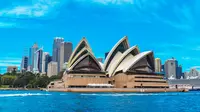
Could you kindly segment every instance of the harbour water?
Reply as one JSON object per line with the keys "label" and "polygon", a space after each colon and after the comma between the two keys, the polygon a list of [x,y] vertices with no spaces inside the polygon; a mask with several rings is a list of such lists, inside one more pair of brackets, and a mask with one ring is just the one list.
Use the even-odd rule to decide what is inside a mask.
{"label": "harbour water", "polygon": [[112,112],[110,111],[119,112],[200,112],[200,92],[173,93],[115,93],[69,93],[55,92],[33,91],[0,91],[0,112]]}

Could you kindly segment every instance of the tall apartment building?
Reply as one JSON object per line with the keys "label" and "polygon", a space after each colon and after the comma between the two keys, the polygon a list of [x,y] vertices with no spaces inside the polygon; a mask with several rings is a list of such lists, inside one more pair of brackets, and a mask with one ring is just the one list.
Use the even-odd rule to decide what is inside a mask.
{"label": "tall apartment building", "polygon": [[45,74],[47,73],[48,64],[52,61],[52,58],[48,52],[44,52],[43,54],[42,61],[42,73]]}
{"label": "tall apartment building", "polygon": [[176,79],[180,79],[184,77],[182,73],[182,66],[180,64],[177,68],[177,70]]}
{"label": "tall apartment building", "polygon": [[162,68],[161,59],[160,58],[156,58],[155,61],[155,72],[161,72]]}
{"label": "tall apartment building", "polygon": [[177,73],[178,61],[176,59],[172,58],[173,59],[168,59],[165,63],[165,68],[164,66],[165,70],[165,74],[167,79],[176,79]]}
{"label": "tall apartment building", "polygon": [[58,73],[58,63],[57,62],[53,62],[53,61],[48,64],[48,69],[47,76],[50,77],[54,75],[57,75]]}
{"label": "tall apartment building", "polygon": [[29,58],[28,63],[29,63],[28,66],[28,71],[33,71],[35,59],[37,59],[35,57],[35,53],[38,49],[38,45],[35,43],[29,50],[29,56],[28,60]]}
{"label": "tall apartment building", "polygon": [[59,64],[60,68],[59,66],[60,70],[58,71],[64,71],[62,70],[67,68],[63,68],[64,66],[64,64],[66,61],[67,63],[72,53],[72,48],[73,50],[72,43],[70,42],[63,42],[61,43],[60,52],[60,66]]}
{"label": "tall apartment building", "polygon": [[21,72],[29,70],[28,69],[28,58],[29,57],[25,56],[22,58],[21,65]]}
{"label": "tall apartment building", "polygon": [[42,64],[43,52],[43,48],[39,48],[41,49],[38,49],[35,53],[34,59],[35,57],[34,62],[34,72],[37,73],[41,73],[42,71]]}
{"label": "tall apartment building", "polygon": [[[52,55],[53,53],[52,61],[59,63],[57,64],[60,65],[60,51],[61,43],[64,42],[64,38],[58,37],[57,36],[54,40],[53,47],[53,51]],[[60,66],[56,67],[58,68],[58,73],[60,70]]]}

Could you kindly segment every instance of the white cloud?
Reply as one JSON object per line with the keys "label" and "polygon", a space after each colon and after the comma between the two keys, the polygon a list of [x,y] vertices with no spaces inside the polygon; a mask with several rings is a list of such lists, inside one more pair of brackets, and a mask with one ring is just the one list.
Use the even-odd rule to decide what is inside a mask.
{"label": "white cloud", "polygon": [[188,57],[182,57],[183,60],[190,60],[192,58]]}
{"label": "white cloud", "polygon": [[21,60],[0,60],[0,63],[21,63]]}
{"label": "white cloud", "polygon": [[31,17],[41,17],[48,13],[50,9],[57,5],[59,0],[36,0],[36,2],[32,4],[23,6],[24,5],[20,6],[15,6],[12,8],[0,10],[0,16],[9,16],[24,17],[22,16]]}
{"label": "white cloud", "polygon": [[0,67],[15,66],[20,67],[20,64],[7,63],[0,63]]}
{"label": "white cloud", "polygon": [[[100,3],[105,5],[112,4],[116,4],[117,5],[125,3],[133,4],[134,2],[134,0],[90,0],[91,1],[96,3]],[[78,0],[79,1],[83,1],[83,0]],[[89,1],[88,0],[84,0],[85,1]]]}
{"label": "white cloud", "polygon": [[169,44],[169,46],[176,47],[184,47],[182,45],[178,44]]}
{"label": "white cloud", "polygon": [[168,55],[168,53],[160,52],[156,52],[155,55],[159,56],[163,56]]}
{"label": "white cloud", "polygon": [[10,23],[4,22],[0,22],[0,27],[5,27],[3,28],[8,27],[15,27],[16,25],[16,23]]}
{"label": "white cloud", "polygon": [[8,66],[17,66],[20,70],[21,62],[21,58],[9,57],[0,57],[0,73],[5,73],[7,69]]}
{"label": "white cloud", "polygon": [[16,66],[20,67],[21,59],[19,58],[15,58],[9,57],[11,58],[7,57],[3,57],[5,58],[1,58],[0,61],[0,67],[14,66]]}
{"label": "white cloud", "polygon": [[168,47],[172,48],[170,47],[177,48],[183,48],[184,46],[180,44],[174,43],[152,43],[151,46],[155,46],[156,45],[163,48],[170,48]]}
{"label": "white cloud", "polygon": [[192,30],[193,28],[195,23],[194,23],[195,21],[193,16],[194,16],[192,12],[192,9],[186,5],[178,6],[180,5],[174,5],[172,8],[172,13],[171,11],[172,16],[175,16],[173,17],[179,19],[177,20],[167,19],[166,16],[162,16],[162,15],[155,12],[152,12],[152,16],[159,21],[160,21],[173,27],[181,30],[187,30],[185,31]]}
{"label": "white cloud", "polygon": [[200,46],[196,46],[198,47],[191,49],[195,51],[200,51]]}
{"label": "white cloud", "polygon": [[189,69],[200,69],[200,66],[194,66]]}
{"label": "white cloud", "polygon": [[195,62],[193,61],[198,62],[200,61],[200,59],[195,57],[190,57],[186,56],[181,58],[183,60],[190,61],[192,61]]}

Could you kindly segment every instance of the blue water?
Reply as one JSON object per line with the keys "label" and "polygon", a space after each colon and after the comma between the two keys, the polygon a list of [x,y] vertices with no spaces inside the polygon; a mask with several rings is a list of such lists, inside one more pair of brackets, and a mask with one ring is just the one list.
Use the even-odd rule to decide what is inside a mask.
{"label": "blue water", "polygon": [[30,91],[0,91],[0,112],[112,112],[168,112],[200,112],[200,92],[176,93],[150,93],[146,94],[134,93],[91,93],[87,94],[83,93],[72,93],[52,92]]}

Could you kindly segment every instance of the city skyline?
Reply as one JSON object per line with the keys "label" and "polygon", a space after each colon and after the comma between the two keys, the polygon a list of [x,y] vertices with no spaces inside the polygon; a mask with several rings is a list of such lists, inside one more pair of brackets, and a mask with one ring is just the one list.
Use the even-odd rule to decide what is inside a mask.
{"label": "city skyline", "polygon": [[[123,36],[127,35],[132,45],[139,44],[141,51],[149,50],[153,50],[156,58],[160,58],[162,61],[162,65],[168,58],[175,57],[183,67],[183,71],[189,70],[191,68],[199,68],[200,64],[200,60],[199,45],[200,41],[198,38],[200,35],[197,30],[199,26],[198,17],[199,5],[198,1],[180,1],[172,2],[172,0],[155,0],[145,1],[121,0],[103,0],[105,1],[93,0],[84,1],[76,0],[64,0],[59,2],[58,0],[33,0],[33,2],[21,2],[17,0],[11,4],[9,0],[4,2],[4,6],[0,5],[0,31],[1,37],[0,47],[2,48],[0,56],[0,63],[1,73],[5,72],[7,66],[12,65],[20,66],[21,60],[24,53],[24,49],[29,48],[36,42],[37,42],[39,46],[44,46],[44,50],[52,55],[52,51],[53,39],[58,36],[65,38],[66,41],[72,42],[74,46],[85,36],[88,40],[96,57],[104,57],[105,52],[108,52],[117,41]],[[104,41],[104,46],[99,46],[99,42],[107,39],[110,38],[108,41]],[[162,15],[164,11],[165,15]]]}

